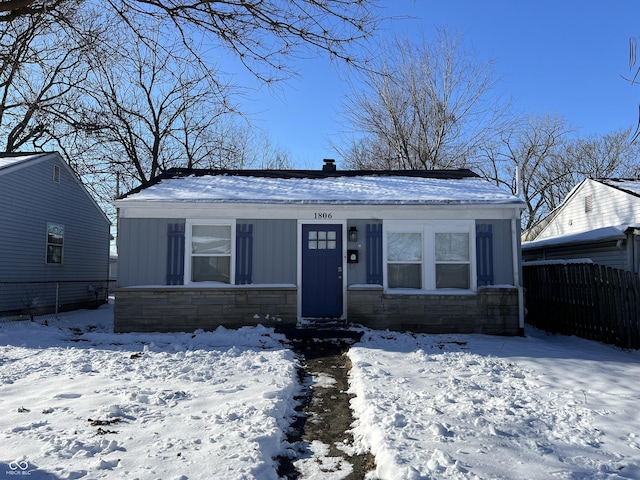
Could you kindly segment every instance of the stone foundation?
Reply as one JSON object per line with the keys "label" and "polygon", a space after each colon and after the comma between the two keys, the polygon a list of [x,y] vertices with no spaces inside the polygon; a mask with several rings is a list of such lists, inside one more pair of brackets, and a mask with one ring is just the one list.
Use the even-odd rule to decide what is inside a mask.
{"label": "stone foundation", "polygon": [[383,329],[429,333],[478,333],[500,335],[517,335],[521,333],[519,325],[518,290],[514,287],[481,287],[476,293],[470,294],[391,294],[385,293],[382,286],[351,286],[348,291],[348,321],[374,329]]}
{"label": "stone foundation", "polygon": [[[114,332],[160,332],[206,330],[214,330],[219,326],[235,328],[260,324],[270,327],[295,327],[297,323],[297,290],[295,286],[244,286],[210,288],[181,286],[135,287],[120,288],[115,291]],[[378,285],[349,286],[347,294],[347,322],[374,329],[434,333],[476,333],[502,335],[520,335],[518,307],[518,290],[514,287],[482,287],[474,294],[388,294]]]}
{"label": "stone foundation", "polygon": [[227,328],[237,328],[260,324],[271,327],[287,325],[295,326],[297,322],[297,287],[280,286],[195,288],[176,286],[174,287],[129,287],[117,289],[115,293],[114,316],[114,331],[119,333],[128,332],[173,332],[178,331],[189,332],[199,329],[211,331],[220,326]]}

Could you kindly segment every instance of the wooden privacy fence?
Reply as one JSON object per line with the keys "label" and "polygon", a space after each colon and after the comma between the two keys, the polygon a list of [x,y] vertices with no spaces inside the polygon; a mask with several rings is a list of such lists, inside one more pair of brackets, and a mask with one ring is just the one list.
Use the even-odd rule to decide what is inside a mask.
{"label": "wooden privacy fence", "polygon": [[616,345],[625,348],[640,349],[640,281],[638,275],[622,270],[591,263],[544,263],[546,264],[523,265],[523,282],[525,289],[526,319],[527,323],[549,332],[577,336]]}

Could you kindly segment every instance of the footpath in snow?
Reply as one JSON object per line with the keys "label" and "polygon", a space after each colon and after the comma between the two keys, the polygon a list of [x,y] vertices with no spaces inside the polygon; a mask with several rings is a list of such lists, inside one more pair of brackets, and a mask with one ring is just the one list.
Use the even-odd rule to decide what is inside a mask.
{"label": "footpath in snow", "polygon": [[[301,390],[297,370],[299,364],[284,337],[262,327],[177,334],[112,334],[112,306],[92,311],[70,312],[46,326],[35,322],[0,323],[0,478],[63,479],[278,479],[278,459],[301,451],[286,440]],[[354,418],[353,440],[345,443],[345,434],[335,439],[340,450],[349,453],[372,452],[376,467],[367,479],[640,479],[640,354],[571,337],[551,336],[529,329],[525,339],[474,335],[437,336],[368,331],[348,352],[352,367],[348,379]],[[323,468],[303,468],[298,480],[346,478],[349,467],[330,467],[334,444],[319,449],[312,439],[305,452],[328,459],[312,462]],[[319,389],[334,382],[329,368],[323,375],[312,377]],[[311,458],[302,458],[292,463],[309,467]]]}

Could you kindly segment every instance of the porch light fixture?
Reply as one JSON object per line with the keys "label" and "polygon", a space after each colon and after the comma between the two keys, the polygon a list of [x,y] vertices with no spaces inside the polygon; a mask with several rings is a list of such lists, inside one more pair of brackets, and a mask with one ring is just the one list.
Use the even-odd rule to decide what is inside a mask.
{"label": "porch light fixture", "polygon": [[349,229],[348,234],[348,238],[349,242],[357,242],[358,238],[358,234],[357,229],[355,226],[351,226]]}

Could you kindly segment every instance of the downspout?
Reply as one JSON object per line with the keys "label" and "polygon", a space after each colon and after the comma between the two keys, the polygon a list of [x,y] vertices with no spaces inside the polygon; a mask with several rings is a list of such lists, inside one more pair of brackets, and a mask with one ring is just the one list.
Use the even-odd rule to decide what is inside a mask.
{"label": "downspout", "polygon": [[511,229],[513,245],[512,244],[513,264],[513,280],[518,292],[518,304],[519,326],[519,332],[520,336],[524,336],[524,291],[522,285],[521,285],[520,270],[521,259],[519,254],[520,250],[519,246],[520,244],[520,234],[518,230],[517,220],[514,217],[511,221]]}
{"label": "downspout", "polygon": [[632,264],[633,273],[637,274],[640,273],[638,267],[637,259],[638,251],[638,233],[636,229],[633,234],[632,240],[633,256],[633,266]]}
{"label": "downspout", "polygon": [[630,247],[630,269],[632,273],[636,274],[640,273],[638,267],[638,242],[640,234],[640,229],[633,227],[634,228],[629,227],[625,232],[627,235],[627,243]]}

